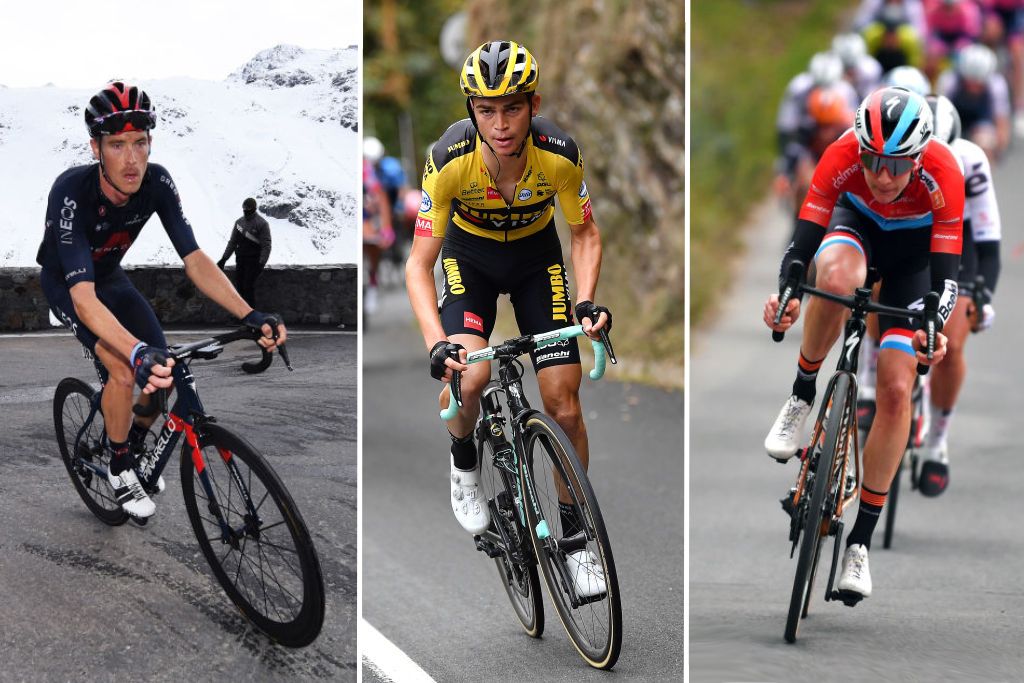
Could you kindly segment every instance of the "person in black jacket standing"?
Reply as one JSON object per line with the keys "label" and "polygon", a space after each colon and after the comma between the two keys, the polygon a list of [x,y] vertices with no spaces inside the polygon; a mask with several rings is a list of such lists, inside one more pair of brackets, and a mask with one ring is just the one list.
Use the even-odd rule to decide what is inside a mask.
{"label": "person in black jacket standing", "polygon": [[268,261],[271,249],[271,235],[269,225],[266,220],[257,213],[257,204],[254,198],[246,198],[243,203],[243,216],[235,222],[230,239],[223,255],[217,264],[222,270],[231,254],[236,252],[236,286],[243,299],[254,307],[256,280]]}

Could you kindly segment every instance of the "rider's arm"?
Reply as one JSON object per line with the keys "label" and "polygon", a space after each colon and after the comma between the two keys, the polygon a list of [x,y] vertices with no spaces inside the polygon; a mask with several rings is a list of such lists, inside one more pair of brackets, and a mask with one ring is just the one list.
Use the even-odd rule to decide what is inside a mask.
{"label": "rider's arm", "polygon": [[260,242],[261,246],[260,261],[260,267],[265,266],[270,256],[272,245],[272,238],[269,223],[264,219],[260,218],[258,223],[260,227]]}
{"label": "rider's arm", "polygon": [[970,216],[970,220],[965,222],[965,231],[969,228],[974,241],[978,259],[978,270],[985,280],[985,286],[989,293],[994,292],[1001,266],[999,253],[1001,237],[1001,219],[989,162],[987,156],[980,147],[962,138],[955,143],[965,163],[965,215]]}
{"label": "rider's arm", "polygon": [[237,228],[237,222],[232,226],[230,237],[223,254],[219,262],[224,264],[236,250],[240,232]]}
{"label": "rider's arm", "polygon": [[438,314],[437,294],[434,281],[433,270],[441,249],[443,239],[417,234],[414,238],[406,266],[406,285],[410,303],[421,330],[426,348],[431,349],[438,340],[447,339]]}
{"label": "rider's arm", "polygon": [[792,241],[788,244],[783,256],[780,266],[779,278],[780,286],[784,280],[790,264],[798,260],[808,267],[825,233],[825,228],[809,220],[801,218],[797,220]]}
{"label": "rider's arm", "polygon": [[228,278],[200,248],[188,254],[184,259],[185,273],[201,292],[237,318],[242,319],[253,309],[237,292]]}
{"label": "rider's arm", "polygon": [[184,259],[190,254],[199,249],[190,223],[184,215],[180,199],[175,185],[166,169],[158,164],[150,164],[150,172],[156,176],[159,182],[156,183],[156,211],[167,234],[180,258]]}
{"label": "rider's arm", "polygon": [[582,224],[570,226],[570,256],[576,283],[577,301],[594,301],[600,271],[602,255],[602,248],[599,228],[592,216],[588,216]]}
{"label": "rider's arm", "polygon": [[965,183],[960,164],[949,147],[931,145],[925,153],[929,172],[938,186],[932,193],[933,206],[930,251],[931,290],[939,293],[939,314],[943,325],[949,318],[955,306],[958,294],[957,279],[962,249],[963,220],[965,204]]}

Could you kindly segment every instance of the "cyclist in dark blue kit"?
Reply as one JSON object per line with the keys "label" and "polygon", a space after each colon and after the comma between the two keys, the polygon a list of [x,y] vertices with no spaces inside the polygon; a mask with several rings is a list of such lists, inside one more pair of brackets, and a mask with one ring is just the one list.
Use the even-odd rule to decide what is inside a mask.
{"label": "cyclist in dark blue kit", "polygon": [[132,421],[133,383],[141,387],[144,395],[172,385],[171,369],[174,361],[166,359],[166,339],[150,303],[132,286],[119,263],[153,213],[158,215],[191,280],[201,292],[248,325],[262,329],[261,345],[269,349],[287,340],[284,325],[279,325],[276,343],[266,315],[255,310],[244,301],[213,261],[199,248],[183,211],[176,188],[166,168],[148,162],[156,116],[147,93],[129,84],[113,81],[91,99],[84,114],[96,163],[72,168],[57,177],[47,201],[45,234],[36,260],[42,266],[41,285],[52,310],[102,365],[98,367],[104,387],[101,405],[110,454],[109,481],[117,500],[128,514],[139,519],[153,515],[155,506],[147,493],[163,491],[162,477],[154,491],[144,491],[134,468],[152,467],[151,463],[134,463],[129,441],[141,442],[153,419]]}

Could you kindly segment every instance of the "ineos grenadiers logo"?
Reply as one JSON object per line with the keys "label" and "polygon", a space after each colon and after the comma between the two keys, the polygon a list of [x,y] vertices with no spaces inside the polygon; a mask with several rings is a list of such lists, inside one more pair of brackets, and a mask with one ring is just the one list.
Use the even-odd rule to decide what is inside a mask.
{"label": "ineos grenadiers logo", "polygon": [[65,197],[63,201],[64,206],[60,210],[61,219],[59,222],[59,239],[62,244],[70,244],[72,240],[72,230],[75,211],[77,208],[77,203],[69,197]]}

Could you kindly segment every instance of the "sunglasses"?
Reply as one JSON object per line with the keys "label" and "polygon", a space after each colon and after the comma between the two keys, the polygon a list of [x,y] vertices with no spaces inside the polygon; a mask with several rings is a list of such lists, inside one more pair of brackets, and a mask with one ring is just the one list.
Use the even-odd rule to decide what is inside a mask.
{"label": "sunglasses", "polygon": [[875,174],[880,173],[883,168],[889,171],[890,175],[895,176],[900,176],[912,170],[916,164],[918,159],[917,157],[896,157],[876,155],[874,153],[862,150],[860,154],[860,160],[864,168]]}
{"label": "sunglasses", "polygon": [[109,135],[118,134],[127,130],[146,131],[156,126],[156,115],[152,112],[137,110],[115,112],[94,120],[100,134]]}

